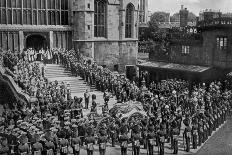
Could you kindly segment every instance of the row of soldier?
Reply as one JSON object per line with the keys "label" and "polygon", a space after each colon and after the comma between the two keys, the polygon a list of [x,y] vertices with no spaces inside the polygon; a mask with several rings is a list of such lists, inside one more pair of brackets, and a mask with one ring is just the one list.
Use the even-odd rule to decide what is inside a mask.
{"label": "row of soldier", "polygon": [[[138,100],[142,101],[147,112],[150,117],[155,117],[159,123],[154,123],[153,126],[159,126],[160,132],[157,131],[156,134],[162,132],[166,140],[167,139],[177,139],[175,138],[171,138],[171,132],[172,130],[170,120],[175,119],[176,115],[179,117],[173,124],[173,129],[178,125],[178,132],[175,133],[180,133],[181,124],[182,122],[187,126],[192,125],[192,127],[195,122],[198,125],[197,130],[198,143],[199,145],[206,140],[208,136],[212,133],[212,129],[216,129],[220,124],[224,122],[226,114],[230,106],[231,94],[230,90],[222,89],[221,83],[212,83],[207,91],[204,84],[201,86],[195,87],[192,94],[190,96],[187,88],[188,84],[184,81],[166,80],[158,84],[162,86],[157,87],[158,89],[154,90],[154,88],[149,91],[153,92],[157,92],[155,94],[141,91],[135,96],[139,96]],[[120,81],[119,90],[123,87],[128,89],[127,86],[127,80],[124,78],[118,77],[116,81]],[[124,101],[129,100],[129,93],[120,93],[118,99]],[[99,69],[99,74],[106,77],[109,81],[110,77],[109,72],[104,69]],[[189,144],[186,140],[186,150],[189,151]],[[87,74],[85,73],[84,77],[88,80],[91,81]],[[188,140],[189,134],[186,133],[185,139]],[[72,60],[68,60],[69,64],[67,65],[72,65]],[[129,87],[137,87],[132,83]],[[163,149],[160,147],[163,145],[159,145],[161,154]],[[80,65],[84,65],[90,66],[85,63],[80,63]],[[43,102],[38,95],[39,102]],[[158,111],[159,107],[161,110],[160,115]],[[148,128],[141,125],[144,129]],[[116,89],[112,87],[111,91]],[[173,115],[173,119],[169,117]],[[116,96],[118,91],[115,91]],[[124,92],[128,92],[125,89]],[[180,109],[179,113],[177,109]],[[95,68],[94,65],[91,67]],[[175,114],[177,111],[178,115]],[[182,121],[183,117],[185,119]],[[185,129],[188,131],[190,129]],[[142,135],[147,135],[143,133]],[[121,95],[125,94],[125,96]],[[180,85],[181,87],[177,86]]]}

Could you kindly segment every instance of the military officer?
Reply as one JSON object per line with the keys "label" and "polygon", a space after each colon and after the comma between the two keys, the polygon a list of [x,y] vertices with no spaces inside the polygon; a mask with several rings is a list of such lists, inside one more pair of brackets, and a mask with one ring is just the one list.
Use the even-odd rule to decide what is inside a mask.
{"label": "military officer", "polygon": [[99,150],[100,155],[105,155],[106,153],[106,145],[108,138],[107,140],[107,135],[105,130],[103,127],[100,131],[100,134],[98,138]]}
{"label": "military officer", "polygon": [[119,140],[121,148],[121,155],[127,155],[127,150],[129,141],[129,137],[127,135],[127,130],[126,126],[122,126],[121,129],[121,135],[119,136]]}
{"label": "military officer", "polygon": [[95,139],[93,135],[93,131],[91,127],[88,127],[87,130],[87,135],[85,139],[85,143],[87,147],[87,155],[93,155],[95,140]]}
{"label": "military officer", "polygon": [[185,122],[185,126],[186,126],[184,131],[183,136],[185,140],[185,142],[184,142],[186,145],[186,151],[189,152],[190,150],[190,143],[191,133],[191,129],[189,125],[190,125],[189,122]]}
{"label": "military officer", "polygon": [[173,127],[172,133],[173,141],[173,146],[174,150],[173,154],[178,154],[178,139],[180,132],[179,128],[176,122],[175,121],[172,123]]}
{"label": "military officer", "polygon": [[137,123],[133,128],[132,141],[134,143],[132,143],[134,155],[139,155],[140,153],[140,142],[142,138],[141,136],[140,127]]}
{"label": "military officer", "polygon": [[36,134],[34,136],[35,142],[32,146],[32,151],[33,155],[41,155],[43,150],[43,146],[42,145],[39,141],[40,141],[40,135]]}
{"label": "military officer", "polygon": [[154,151],[154,147],[156,142],[156,135],[154,131],[154,126],[151,122],[148,126],[147,140],[148,148],[148,155],[153,155]]}

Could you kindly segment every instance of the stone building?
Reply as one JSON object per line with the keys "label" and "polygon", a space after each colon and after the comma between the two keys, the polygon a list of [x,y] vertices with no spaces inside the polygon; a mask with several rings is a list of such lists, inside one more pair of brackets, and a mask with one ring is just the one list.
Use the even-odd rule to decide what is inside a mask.
{"label": "stone building", "polygon": [[8,49],[20,51],[26,48],[32,47],[36,49],[59,48],[64,48],[69,49],[74,48],[88,57],[94,58],[97,63],[115,70],[124,71],[126,65],[136,65],[137,61],[138,41],[138,28],[147,22],[148,14],[148,0],[0,0],[0,47],[6,50]]}
{"label": "stone building", "polygon": [[141,71],[147,72],[149,78],[148,81],[157,81],[168,78],[181,78],[186,79],[192,81],[210,81],[219,78],[223,78],[227,73],[231,72],[232,66],[232,44],[231,40],[232,36],[232,17],[221,17],[220,15],[217,17],[208,12],[202,15],[206,17],[204,17],[198,22],[196,27],[188,27],[177,29],[177,28],[169,30],[167,47],[163,48],[158,48],[150,53],[150,61],[139,65]]}

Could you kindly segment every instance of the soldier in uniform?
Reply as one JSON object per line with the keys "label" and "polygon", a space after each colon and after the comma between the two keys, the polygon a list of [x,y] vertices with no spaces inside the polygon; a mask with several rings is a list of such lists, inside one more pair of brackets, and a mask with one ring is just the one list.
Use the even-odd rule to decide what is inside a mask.
{"label": "soldier in uniform", "polygon": [[107,136],[107,134],[104,128],[103,128],[101,129],[100,130],[100,134],[98,138],[99,151],[100,155],[105,155],[106,151]]}
{"label": "soldier in uniform", "polygon": [[91,127],[88,127],[87,130],[87,135],[85,139],[85,143],[87,146],[87,155],[93,155],[94,147],[93,145],[95,144],[95,139],[93,135],[93,131]]}
{"label": "soldier in uniform", "polygon": [[73,125],[74,129],[73,134],[73,138],[71,140],[71,147],[72,145],[74,152],[73,150],[74,155],[80,155],[80,151],[81,141],[80,137],[78,137],[78,132],[77,128],[78,126],[77,125]]}
{"label": "soldier in uniform", "polygon": [[85,109],[89,109],[88,108],[90,97],[90,95],[87,88],[85,94],[84,92],[85,104]]}
{"label": "soldier in uniform", "polygon": [[29,152],[29,145],[27,144],[28,140],[26,134],[27,133],[22,133],[22,136],[20,138],[20,143],[18,147],[18,150],[19,154],[23,155],[27,155]]}
{"label": "soldier in uniform", "polygon": [[115,147],[115,144],[117,136],[117,127],[115,123],[115,121],[114,121],[110,124],[109,129],[110,136],[112,143],[112,147]]}
{"label": "soldier in uniform", "polygon": [[198,146],[202,146],[201,145],[203,142],[203,131],[204,131],[203,127],[203,123],[202,118],[199,117],[198,126]]}
{"label": "soldier in uniform", "polygon": [[7,144],[8,143],[7,138],[3,137],[2,139],[1,137],[1,141],[0,154],[2,155],[6,155],[10,154],[10,150]]}
{"label": "soldier in uniform", "polygon": [[148,155],[153,155],[153,152],[156,141],[156,135],[154,131],[154,126],[151,122],[148,126],[147,140],[148,148]]}
{"label": "soldier in uniform", "polygon": [[142,138],[141,136],[140,127],[137,123],[133,128],[132,141],[134,143],[132,143],[134,155],[139,155],[140,153],[140,142]]}
{"label": "soldier in uniform", "polygon": [[174,120],[173,125],[172,135],[173,139],[173,146],[174,150],[173,154],[178,154],[178,139],[180,132],[179,128],[176,122]]}
{"label": "soldier in uniform", "polygon": [[60,154],[62,155],[66,155],[68,152],[68,145],[69,143],[67,139],[66,138],[66,132],[64,128],[63,129],[62,127],[61,132],[59,136],[60,140]]}
{"label": "soldier in uniform", "polygon": [[43,150],[43,146],[42,145],[39,141],[40,141],[40,135],[36,134],[34,136],[35,143],[32,145],[32,151],[33,155],[41,155]]}
{"label": "soldier in uniform", "polygon": [[164,155],[164,145],[165,141],[166,131],[164,130],[166,130],[164,126],[162,125],[161,124],[160,129],[158,132],[159,140],[159,155]]}
{"label": "soldier in uniform", "polygon": [[196,118],[193,118],[192,121],[192,141],[193,149],[197,149],[197,140],[198,132],[197,134],[198,126]]}
{"label": "soldier in uniform", "polygon": [[119,136],[119,140],[121,148],[121,155],[127,155],[127,150],[129,141],[129,137],[127,135],[127,130],[126,126],[122,126],[121,129],[121,135]]}
{"label": "soldier in uniform", "polygon": [[188,121],[184,122],[184,123],[186,127],[184,131],[183,136],[185,140],[185,142],[184,142],[186,145],[186,151],[189,152],[190,150],[190,143],[191,133],[191,129],[189,125],[190,125]]}
{"label": "soldier in uniform", "polygon": [[55,148],[55,146],[52,140],[50,133],[46,133],[45,138],[46,139],[45,143],[44,147],[45,145],[45,151],[47,155],[54,155],[56,153]]}

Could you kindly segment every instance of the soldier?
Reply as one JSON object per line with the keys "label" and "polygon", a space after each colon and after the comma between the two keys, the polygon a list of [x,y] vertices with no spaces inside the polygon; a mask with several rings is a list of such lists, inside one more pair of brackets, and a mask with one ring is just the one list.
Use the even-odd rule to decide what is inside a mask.
{"label": "soldier", "polygon": [[165,139],[166,131],[164,130],[166,130],[164,126],[162,124],[160,127],[160,131],[158,131],[159,141],[159,155],[164,155],[164,147]]}
{"label": "soldier", "polygon": [[46,139],[45,144],[45,151],[47,155],[54,155],[55,153],[55,146],[52,140],[50,133],[46,133],[45,138]]}
{"label": "soldier", "polygon": [[176,122],[174,120],[173,124],[173,128],[172,132],[173,142],[174,151],[173,154],[178,154],[178,139],[180,132],[179,128]]}
{"label": "soldier", "polygon": [[61,133],[59,139],[60,137],[60,154],[63,155],[67,155],[68,151],[68,147],[69,143],[67,139],[66,138],[65,130],[63,129],[61,129]]}
{"label": "soldier", "polygon": [[85,109],[88,109],[89,102],[90,98],[90,94],[87,88],[85,94],[84,92],[85,104]]}
{"label": "soldier", "polygon": [[134,143],[132,143],[134,155],[139,155],[140,153],[140,142],[142,138],[141,136],[140,127],[137,123],[133,128],[132,141]]}
{"label": "soldier", "polygon": [[148,125],[147,141],[148,147],[148,155],[153,155],[155,143],[156,143],[156,135],[154,131],[154,126],[152,123]]}
{"label": "soldier", "polygon": [[26,134],[27,133],[23,132],[21,137],[20,138],[20,143],[18,147],[18,150],[19,154],[23,155],[27,155],[29,152],[29,145],[27,144],[28,140],[26,136]]}
{"label": "soldier", "polygon": [[126,126],[122,126],[121,129],[121,135],[119,136],[119,140],[121,148],[121,155],[127,155],[127,150],[129,141],[129,137],[127,135],[127,130]]}
{"label": "soldier", "polygon": [[199,117],[198,126],[198,146],[202,146],[201,145],[203,142],[203,131],[204,133],[203,124],[202,118]]}
{"label": "soldier", "polygon": [[97,106],[96,99],[96,95],[94,93],[92,96],[92,103],[91,112],[97,112]]}
{"label": "soldier", "polygon": [[43,146],[42,145],[39,141],[40,141],[40,135],[36,134],[34,136],[35,143],[32,145],[32,151],[33,155],[41,155],[43,150]]}
{"label": "soldier", "polygon": [[81,140],[79,136],[78,138],[78,131],[77,127],[79,127],[77,125],[73,125],[74,128],[73,137],[71,140],[71,146],[72,146],[74,151],[74,155],[80,155],[80,150]]}
{"label": "soldier", "polygon": [[100,129],[100,136],[98,137],[99,151],[100,155],[105,155],[106,151],[107,136],[105,129]]}
{"label": "soldier", "polygon": [[2,155],[6,155],[10,154],[10,150],[7,144],[8,143],[7,138],[3,137],[2,139],[1,137],[1,141],[0,154]]}
{"label": "soldier", "polygon": [[192,123],[192,141],[193,149],[197,149],[197,138],[198,132],[197,134],[198,126],[196,118],[193,118]]}
{"label": "soldier", "polygon": [[87,137],[85,139],[85,143],[87,146],[87,155],[93,155],[95,140],[95,139],[93,135],[93,131],[91,127],[90,127],[88,128],[87,129]]}
{"label": "soldier", "polygon": [[112,143],[112,147],[115,147],[115,145],[117,134],[117,127],[115,123],[115,121],[114,121],[110,124],[109,129],[110,136]]}
{"label": "soldier", "polygon": [[189,152],[190,150],[190,143],[191,133],[191,129],[189,125],[189,122],[186,121],[185,124],[186,127],[184,131],[183,136],[185,140],[185,142],[184,142],[186,145],[186,151]]}

